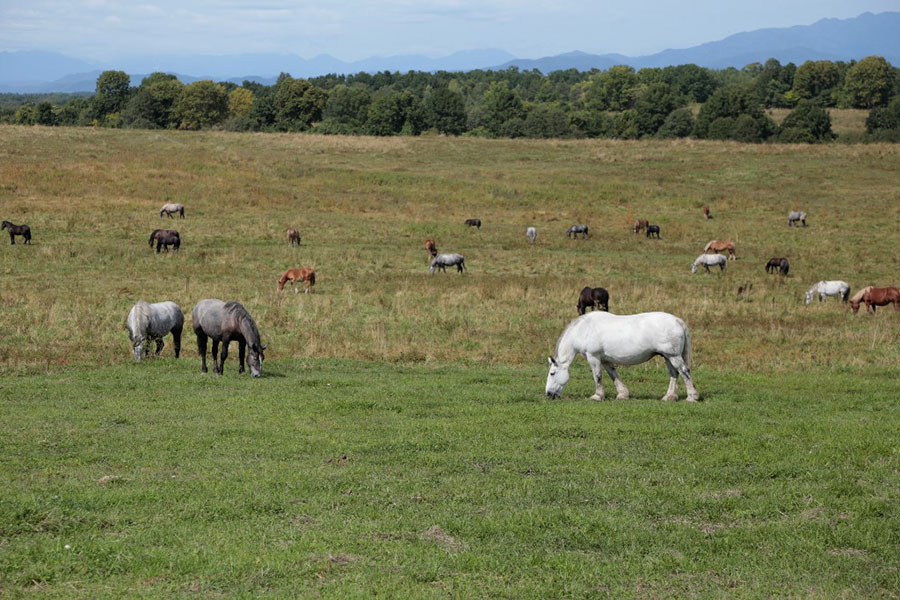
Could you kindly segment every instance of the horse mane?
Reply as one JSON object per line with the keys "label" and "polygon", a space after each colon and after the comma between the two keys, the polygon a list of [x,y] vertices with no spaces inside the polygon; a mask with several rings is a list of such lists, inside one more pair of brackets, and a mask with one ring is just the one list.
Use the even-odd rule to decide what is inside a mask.
{"label": "horse mane", "polygon": [[578,321],[584,318],[589,315],[582,315],[570,321],[561,334],[558,339],[555,347],[554,354],[554,359],[559,359],[559,348],[561,341],[565,338],[568,333],[575,325]]}
{"label": "horse mane", "polygon": [[704,248],[704,252],[708,251],[711,247],[717,240],[711,240]]}
{"label": "horse mane", "polygon": [[224,304],[224,312],[232,316],[241,324],[246,324],[255,338],[255,342],[249,339],[246,339],[247,344],[252,346],[255,343],[260,345],[260,337],[255,322],[252,317],[242,304],[235,301],[229,301]]}
{"label": "horse mane", "polygon": [[871,290],[872,290],[874,286],[866,286],[860,290],[849,299],[852,302],[860,302],[865,294]]}
{"label": "horse mane", "polygon": [[126,326],[130,331],[133,338],[136,333],[144,334],[149,328],[152,310],[149,303],[141,300],[141,301],[136,302],[130,314],[134,314],[136,328],[134,331],[130,326],[130,322],[126,322]]}

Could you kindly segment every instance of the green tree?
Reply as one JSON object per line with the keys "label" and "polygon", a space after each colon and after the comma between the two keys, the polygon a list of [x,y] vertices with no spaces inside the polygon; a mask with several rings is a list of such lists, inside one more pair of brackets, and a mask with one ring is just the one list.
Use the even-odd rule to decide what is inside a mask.
{"label": "green tree", "polygon": [[801,101],[795,109],[789,113],[779,128],[779,140],[786,141],[795,141],[802,138],[807,139],[812,142],[827,141],[833,139],[830,116],[824,108],[817,106],[809,101]]}
{"label": "green tree", "polygon": [[579,110],[568,113],[568,123],[570,131],[575,137],[586,137],[591,138],[611,136],[613,126],[611,118],[605,112],[589,110]]}
{"label": "green tree", "polygon": [[877,106],[883,106],[888,103],[894,86],[895,72],[892,66],[882,57],[870,56],[850,67],[847,72],[844,83],[844,94],[850,106],[854,108],[863,108],[870,109]]}
{"label": "green tree", "polygon": [[126,72],[109,70],[101,73],[96,82],[95,108],[98,118],[102,119],[107,115],[122,112],[130,95],[130,78]]}
{"label": "green tree", "polygon": [[482,98],[479,125],[485,127],[490,134],[496,137],[503,136],[505,121],[513,120],[524,122],[525,113],[522,101],[514,91],[510,90],[506,81],[492,83]]}
{"label": "green tree", "polygon": [[681,108],[671,112],[666,118],[662,126],[657,133],[657,137],[662,138],[679,138],[688,137],[691,133],[694,127],[694,120],[692,112],[689,108]]}
{"label": "green tree", "polygon": [[393,91],[385,91],[376,95],[368,110],[367,121],[367,129],[370,134],[380,136],[396,135],[400,133],[407,119],[407,112],[400,94]]}
{"label": "green tree", "polygon": [[223,86],[209,80],[201,80],[185,86],[175,103],[174,110],[179,122],[179,127],[183,129],[199,129],[212,126],[222,122],[226,118],[228,109],[228,98]]}
{"label": "green tree", "polygon": [[327,92],[311,84],[306,79],[295,79],[289,76],[280,78],[274,97],[275,119],[275,127],[284,131],[302,131],[308,129],[312,123],[321,120],[323,111],[327,103],[328,97]]}
{"label": "green tree", "polygon": [[[721,139],[739,139],[743,141],[752,138],[757,141],[767,138],[775,130],[774,125],[763,112],[759,99],[741,85],[732,85],[718,89],[700,109],[695,124],[694,135],[700,138]],[[738,125],[737,119],[745,114],[756,124],[751,129],[744,119],[741,123],[741,132],[737,133],[733,128]],[[731,133],[726,131],[726,127],[732,127]]]}
{"label": "green tree", "polygon": [[339,84],[329,91],[329,97],[323,115],[325,120],[344,125],[350,128],[348,131],[361,128],[365,125],[372,100],[372,94],[364,85],[358,84],[351,85]]}
{"label": "green tree", "polygon": [[658,82],[640,86],[634,90],[634,109],[636,113],[636,119],[639,136],[651,136],[656,134],[672,111],[685,103],[669,83]]}
{"label": "green tree", "polygon": [[599,74],[592,78],[585,92],[585,104],[588,109],[599,110],[621,111],[632,107],[633,91],[640,81],[633,68],[628,66],[620,65],[611,68],[607,71]]}
{"label": "green tree", "polygon": [[425,124],[426,128],[433,128],[443,134],[458,135],[464,132],[466,128],[467,116],[462,95],[447,88],[439,88],[432,91],[425,102],[424,111]]}
{"label": "green tree", "polygon": [[807,61],[797,68],[793,80],[793,98],[810,100],[821,106],[834,106],[836,102],[836,94],[841,78],[840,67],[831,61],[824,60],[822,61]]}
{"label": "green tree", "polygon": [[58,125],[57,120],[52,103],[48,101],[42,101],[35,106],[35,123],[39,125],[49,126]]}
{"label": "green tree", "polygon": [[175,113],[175,104],[185,86],[175,76],[164,73],[156,72],[144,78],[141,84],[129,101],[123,113],[123,119],[126,126],[137,128],[175,128],[178,124],[178,118]]}
{"label": "green tree", "polygon": [[230,118],[237,119],[242,119],[248,117],[252,109],[254,101],[254,96],[252,92],[246,88],[238,87],[229,92],[228,97],[228,113]]}
{"label": "green tree", "polygon": [[570,131],[567,116],[564,110],[557,103],[539,103],[531,106],[523,123],[523,130],[524,136],[534,138],[557,138],[568,137]]}
{"label": "green tree", "polygon": [[900,96],[895,96],[890,102],[887,107],[876,107],[871,110],[866,120],[866,126],[867,132],[871,134],[879,131],[900,129]]}

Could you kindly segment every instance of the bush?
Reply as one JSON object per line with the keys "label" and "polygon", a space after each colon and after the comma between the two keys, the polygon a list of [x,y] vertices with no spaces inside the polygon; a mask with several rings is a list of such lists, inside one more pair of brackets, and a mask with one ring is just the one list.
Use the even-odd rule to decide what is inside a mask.
{"label": "bush", "polygon": [[887,130],[900,128],[900,96],[893,99],[887,107],[877,107],[872,109],[866,119],[866,132],[873,133],[880,130]]}
{"label": "bush", "polygon": [[[779,130],[779,140],[794,143],[804,142],[811,143],[829,141],[834,138],[831,128],[831,118],[827,111],[809,101],[804,100],[786,117]],[[804,131],[806,135],[799,133]]]}
{"label": "bush", "polygon": [[731,138],[735,123],[735,119],[730,117],[719,117],[709,125],[707,138],[715,140],[726,140]]}
{"label": "bush", "polygon": [[666,118],[662,126],[657,133],[657,137],[662,138],[682,138],[690,135],[694,126],[694,120],[692,112],[689,108],[680,108],[670,113]]}

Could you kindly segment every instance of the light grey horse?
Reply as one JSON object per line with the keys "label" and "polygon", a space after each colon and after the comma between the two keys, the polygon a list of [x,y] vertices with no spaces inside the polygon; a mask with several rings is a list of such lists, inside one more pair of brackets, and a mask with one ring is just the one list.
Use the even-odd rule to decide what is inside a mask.
{"label": "light grey horse", "polygon": [[535,241],[537,236],[537,232],[535,227],[528,227],[526,231],[526,236],[531,243],[533,244]]}
{"label": "light grey horse", "polygon": [[806,228],[806,220],[807,214],[802,211],[790,211],[788,217],[788,227],[792,226],[799,221]]}
{"label": "light grey horse", "polygon": [[462,255],[454,253],[455,254],[438,254],[432,261],[430,267],[430,272],[433,276],[436,268],[440,269],[442,272],[446,272],[446,266],[456,266],[459,273],[462,273],[465,269],[465,260]]}
{"label": "light grey horse", "polygon": [[[260,377],[265,347],[260,342],[260,337],[254,320],[240,303],[233,301],[226,302],[216,299],[206,299],[200,301],[194,308],[192,312],[193,328],[197,337],[198,350],[202,358],[202,372],[207,373],[206,357],[207,339],[212,338],[212,354],[215,373],[222,375],[230,341],[234,340],[239,343],[239,373],[244,373],[245,349],[249,346],[247,361],[253,377]],[[217,359],[219,341],[222,342],[221,361]]]}
{"label": "light grey horse", "polygon": [[173,218],[172,215],[176,213],[180,214],[180,218],[184,218],[184,205],[179,203],[167,203],[161,208],[160,213],[161,218],[165,213],[169,218]]}
{"label": "light grey horse", "polygon": [[824,302],[827,296],[840,296],[843,302],[847,302],[850,296],[851,288],[847,282],[839,280],[832,280],[828,281],[820,281],[815,284],[806,292],[805,299],[805,304],[809,305],[813,299],[817,294],[820,302]]}
{"label": "light grey horse", "polygon": [[181,337],[184,321],[183,313],[179,306],[170,301],[151,304],[144,301],[138,301],[129,312],[126,323],[132,345],[135,360],[140,361],[147,351],[147,347],[151,341],[156,341],[156,355],[160,354],[164,344],[163,338],[171,332],[173,336],[175,353],[176,358],[180,357]]}
{"label": "light grey horse", "polygon": [[581,233],[585,239],[589,234],[588,226],[583,224],[580,225],[574,225],[568,229],[566,233],[567,237],[572,237],[577,239],[577,234]]}
{"label": "light grey horse", "polygon": [[703,266],[706,272],[710,272],[709,266],[719,265],[722,272],[726,269],[727,259],[725,255],[717,254],[702,254],[692,263],[691,272],[693,274],[697,272],[699,266]]}

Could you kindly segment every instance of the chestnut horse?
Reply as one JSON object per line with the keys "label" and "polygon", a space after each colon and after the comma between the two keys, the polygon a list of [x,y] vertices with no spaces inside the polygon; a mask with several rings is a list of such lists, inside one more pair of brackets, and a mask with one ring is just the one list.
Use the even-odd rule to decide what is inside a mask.
{"label": "chestnut horse", "polygon": [[639,233],[643,230],[649,225],[649,221],[646,219],[638,219],[634,221],[632,226],[632,230],[635,234]]}
{"label": "chestnut horse", "polygon": [[290,246],[296,245],[299,246],[301,245],[301,238],[298,230],[289,228],[286,232],[286,238]]}
{"label": "chestnut horse", "polygon": [[707,206],[703,206],[702,211],[702,212],[704,216],[707,220],[712,218],[709,207]]}
{"label": "chestnut horse", "polygon": [[735,244],[729,240],[718,241],[720,240],[712,240],[705,246],[704,251],[706,253],[713,253],[728,252],[730,260],[736,260],[735,249]]}
{"label": "chestnut horse", "polygon": [[[292,288],[296,282],[305,282],[305,293],[310,293],[311,286],[315,285],[316,279],[315,271],[311,268],[303,267],[305,268],[296,268],[288,269],[281,277],[278,283],[278,291],[283,290],[286,282],[290,281]],[[299,292],[299,286],[293,289],[295,294]]]}
{"label": "chestnut horse", "polygon": [[[861,298],[858,298],[855,302],[852,298],[850,302],[853,313],[857,313],[861,302],[865,302],[867,310],[871,310],[874,315],[876,306],[885,306],[893,303],[895,310],[900,311],[900,289],[895,287],[877,288],[869,286],[862,290]],[[853,297],[855,298],[859,297],[860,293]]]}
{"label": "chestnut horse", "polygon": [[425,242],[425,247],[432,257],[436,257],[438,253],[435,242],[432,238],[428,238]]}

